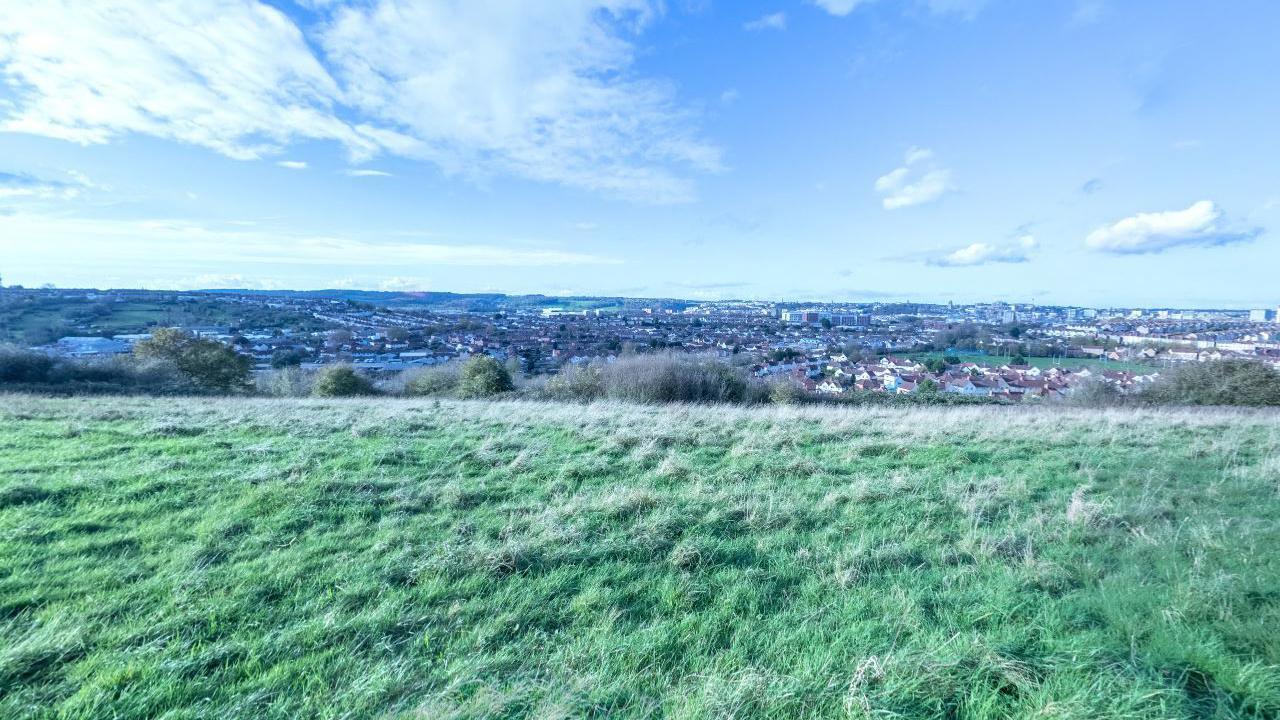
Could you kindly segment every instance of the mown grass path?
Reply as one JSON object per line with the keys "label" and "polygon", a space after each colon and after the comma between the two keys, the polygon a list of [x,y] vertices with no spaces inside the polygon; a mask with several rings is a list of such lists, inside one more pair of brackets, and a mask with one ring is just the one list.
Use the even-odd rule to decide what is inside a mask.
{"label": "mown grass path", "polygon": [[0,718],[716,717],[1219,718],[1280,716],[1280,416],[1273,413],[1096,411],[988,407],[943,409],[756,409],[389,401],[0,398]]}

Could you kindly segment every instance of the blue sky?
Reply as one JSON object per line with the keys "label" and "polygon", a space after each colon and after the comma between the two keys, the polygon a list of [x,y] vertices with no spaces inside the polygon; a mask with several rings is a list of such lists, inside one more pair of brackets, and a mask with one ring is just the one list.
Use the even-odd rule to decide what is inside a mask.
{"label": "blue sky", "polygon": [[666,0],[360,0],[178,0],[161,7],[147,0],[11,0],[0,7],[0,271],[5,283],[108,287],[356,288],[806,300],[996,300],[1087,305],[1262,307],[1280,305],[1280,72],[1280,4],[1265,0],[1184,1],[1058,0]]}

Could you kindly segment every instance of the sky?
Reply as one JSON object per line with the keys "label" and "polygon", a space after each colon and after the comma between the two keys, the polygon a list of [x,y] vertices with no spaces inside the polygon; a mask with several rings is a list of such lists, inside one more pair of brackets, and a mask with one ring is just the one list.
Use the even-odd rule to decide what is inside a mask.
{"label": "sky", "polygon": [[997,301],[1106,307],[1276,307],[1280,299],[1280,2],[1262,0],[450,0],[7,0],[0,4],[0,282],[27,286],[292,289],[344,288],[805,301]]}

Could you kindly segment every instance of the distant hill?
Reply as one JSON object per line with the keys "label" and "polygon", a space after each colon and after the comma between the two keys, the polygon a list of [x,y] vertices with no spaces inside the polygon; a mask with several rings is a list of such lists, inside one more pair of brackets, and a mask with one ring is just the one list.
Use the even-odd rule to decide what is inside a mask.
{"label": "distant hill", "polygon": [[199,292],[309,298],[324,298],[346,300],[395,309],[424,309],[461,312],[492,312],[507,309],[561,307],[571,309],[596,309],[622,306],[629,301],[624,297],[509,295],[500,293],[406,292],[331,289],[302,291],[288,290],[210,289]]}

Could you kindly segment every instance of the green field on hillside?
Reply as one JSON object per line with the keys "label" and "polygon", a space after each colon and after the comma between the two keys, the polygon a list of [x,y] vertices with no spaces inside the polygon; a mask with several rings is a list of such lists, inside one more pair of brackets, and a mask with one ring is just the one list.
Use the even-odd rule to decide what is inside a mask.
{"label": "green field on hillside", "polygon": [[45,399],[9,395],[0,403],[0,718],[455,718],[528,717],[1274,718],[1280,715],[1280,415],[1270,413],[1014,408],[723,408],[372,400]]}
{"label": "green field on hillside", "polygon": [[87,335],[103,336],[148,332],[155,327],[187,327],[205,325],[231,325],[251,328],[278,327],[310,331],[325,330],[333,325],[293,310],[212,299],[199,302],[168,302],[132,301],[122,302],[94,301],[79,297],[50,299],[28,302],[13,302],[0,305],[0,342],[12,342],[26,345],[45,344],[64,336]]}

